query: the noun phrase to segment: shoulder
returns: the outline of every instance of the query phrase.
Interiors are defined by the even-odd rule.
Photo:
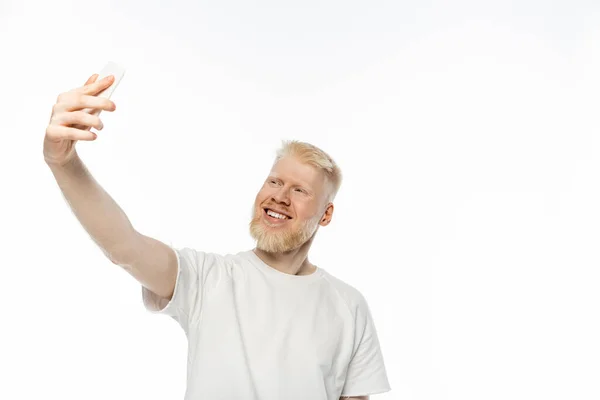
[[[357,311],[366,309],[367,305],[365,298],[359,289],[352,285],[340,279],[325,271],[323,271],[323,278],[331,288],[343,301],[354,316]]]
[[[209,251],[185,246],[187,247],[173,247],[173,248],[179,256],[185,257],[198,263],[202,263],[206,262],[211,263],[242,263],[247,262],[247,257],[243,255],[246,252],[230,253],[225,253]]]
[[[200,250],[192,247],[173,247],[177,255],[180,259],[180,261],[184,261],[189,263],[198,268],[209,267],[214,264],[226,264],[230,260],[231,256],[230,254],[221,254],[213,252]]]
[[[238,254],[228,253],[221,253],[188,247],[179,247],[174,249],[178,258],[178,262],[183,269],[190,271],[202,277],[213,276],[220,277],[230,276],[236,270],[241,269],[235,267],[244,263],[246,260]]]

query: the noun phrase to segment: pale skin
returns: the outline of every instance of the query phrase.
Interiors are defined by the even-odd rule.
[[[115,103],[107,99],[96,97],[98,93],[110,86],[114,80],[114,76],[110,75],[96,82],[98,74],[93,74],[83,86],[60,94],[52,110],[50,121],[47,127],[44,142],[44,159],[50,166],[62,166],[76,157],[75,145],[78,140],[92,141],[97,137],[89,131],[92,127],[102,131],[104,125],[100,118],[83,111],[84,108],[94,108],[111,112],[116,110]]]
[[[99,118],[81,110],[87,108],[100,109],[111,112],[116,110],[115,102],[95,96],[114,82],[114,77],[110,76],[97,81],[98,74],[93,74],[83,86],[60,94],[54,106],[44,139],[44,157],[69,205],[84,228],[110,261],[122,267],[145,287],[158,295],[168,299],[172,297],[177,275],[177,258],[169,246],[137,231],[119,206],[92,176],[74,148],[78,140],[93,141],[97,138],[90,128],[103,129],[103,123]],[[255,199],[256,227],[263,237],[284,250],[275,252],[261,251],[259,242],[254,251],[265,263],[282,272],[297,275],[306,275],[315,272],[315,266],[308,261],[308,252],[318,228],[329,224],[333,214],[334,204],[326,200],[329,190],[323,172],[287,156],[274,166]],[[276,208],[293,218],[278,225],[267,218],[262,208],[270,206]],[[286,249],[285,244],[291,242],[279,240],[284,237],[292,241],[307,238],[295,248]],[[340,400],[368,400],[369,396],[340,397]]]
[[[313,218],[322,213],[318,226],[325,226],[329,224],[333,215],[334,205],[330,202],[325,206],[327,192],[326,192],[323,174],[312,167],[301,163],[294,158],[286,157],[275,164],[256,197],[255,201],[256,213],[263,213],[263,207],[269,206],[284,212],[292,218],[283,224],[271,225],[264,221],[268,218],[263,214],[261,220],[270,234],[277,235],[284,229],[297,230],[303,222]],[[282,272],[295,275],[306,275],[315,272],[315,266],[308,261],[308,253],[314,238],[314,233],[308,240],[297,248],[281,252],[268,252],[261,250],[258,245],[253,251],[263,260],[272,267]]]

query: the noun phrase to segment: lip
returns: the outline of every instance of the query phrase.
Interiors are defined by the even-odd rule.
[[[286,213],[270,207],[266,207],[262,210],[266,213],[267,210],[270,210],[280,214],[284,215],[288,217],[288,219],[292,219],[292,217]]]
[[[285,223],[291,219],[287,218],[289,219],[280,219],[272,217],[267,214],[267,209],[271,209],[270,208],[267,208],[263,209],[263,216],[266,222],[270,225],[281,225]]]

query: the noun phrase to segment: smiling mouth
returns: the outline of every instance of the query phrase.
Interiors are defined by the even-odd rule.
[[[282,223],[293,218],[287,216],[286,217],[282,219],[268,215],[267,211],[271,210],[268,208],[263,208],[263,212],[266,218],[270,221]]]

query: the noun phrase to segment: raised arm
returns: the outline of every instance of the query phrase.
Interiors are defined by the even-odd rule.
[[[51,117],[44,139],[44,158],[73,213],[90,236],[106,256],[112,262],[123,267],[143,285],[160,296],[170,298],[175,285],[177,261],[174,251],[161,242],[143,235],[135,230],[125,213],[93,177],[75,151],[75,145],[78,140],[95,141],[95,134],[88,131],[92,126],[102,130],[103,125],[99,117],[80,110],[87,108],[114,111],[116,107],[112,101],[94,96],[111,84],[114,78],[110,76],[95,83],[96,75],[92,75],[84,86],[61,94],[53,108]]]

